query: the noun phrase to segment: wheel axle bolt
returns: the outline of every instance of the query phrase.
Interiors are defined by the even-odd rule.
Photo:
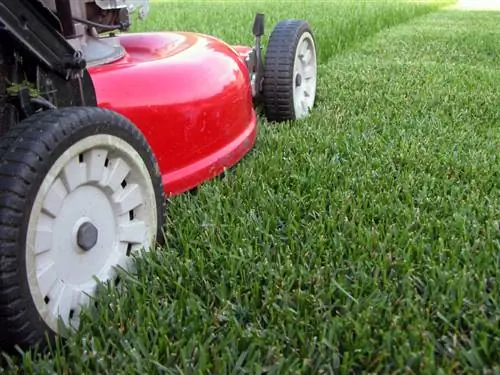
[[[90,222],[84,222],[79,228],[77,234],[77,243],[84,251],[88,251],[94,247],[97,242],[98,236],[98,231],[96,227]]]

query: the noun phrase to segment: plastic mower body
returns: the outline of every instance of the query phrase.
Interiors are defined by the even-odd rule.
[[[257,120],[254,108],[249,75],[244,58],[228,45],[214,38],[191,33],[166,32],[122,35],[119,39],[126,52],[125,57],[113,63],[89,68],[95,88],[98,106],[116,111],[131,120],[145,136],[155,155],[161,172],[164,189],[167,195],[177,194],[197,186],[202,182],[219,174],[226,168],[235,164],[253,145],[257,134],[256,129]]]
[[[255,46],[232,46],[214,37],[189,32],[117,33],[128,29],[134,11],[141,19],[147,15],[148,0],[0,0],[0,349],[46,347],[58,336],[66,336],[70,329],[79,329],[81,309],[93,301],[97,286],[102,282],[120,283],[120,268],[131,270],[133,257],[162,244],[165,220],[165,198],[194,188],[238,162],[253,147],[257,134],[257,105],[271,122],[295,120],[307,116],[315,101],[317,68],[315,40],[307,21],[285,20],[276,25],[267,43],[266,58],[262,56],[261,38],[264,34],[264,15],[257,14],[253,27]]]

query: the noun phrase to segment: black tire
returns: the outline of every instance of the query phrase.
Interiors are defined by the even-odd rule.
[[[305,37],[310,40],[314,53],[314,67],[316,67],[317,61],[314,35],[309,25],[306,21],[298,20],[285,20],[278,23],[272,32],[268,44],[264,66],[263,97],[264,111],[268,120],[277,122],[295,120],[306,115],[302,113],[298,113],[295,107],[294,91],[297,86],[296,75],[293,74],[296,67],[296,56],[299,43],[302,43],[301,38]],[[314,93],[312,93],[312,105],[308,106],[310,109],[314,103],[316,87],[316,69],[314,72]]]
[[[154,192],[154,198],[149,194],[146,203],[155,205],[156,219],[148,233],[148,243],[162,242],[165,202],[160,174],[155,157],[142,134],[129,120],[114,112],[93,107],[72,107],[37,114],[21,122],[0,139],[0,320],[0,346],[3,350],[12,351],[15,345],[23,349],[46,349],[60,333],[47,324],[36,305],[33,289],[27,276],[28,230],[36,197],[46,197],[41,192],[48,173],[55,164],[72,146],[96,139],[105,139],[122,140],[124,147],[121,152],[133,149],[142,160],[137,165],[147,167],[141,170],[140,176],[148,176],[141,191]],[[110,165],[111,152],[105,156],[100,156],[99,162],[103,161],[102,171]],[[60,232],[53,232],[55,241],[59,241]],[[122,147],[109,143],[110,149]],[[123,181],[130,178],[132,172],[128,172]],[[88,168],[91,168],[89,159]]]

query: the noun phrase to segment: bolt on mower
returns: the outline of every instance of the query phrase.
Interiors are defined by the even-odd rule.
[[[256,14],[253,26],[255,46],[232,46],[214,37],[192,32],[128,32],[133,16],[147,17],[149,0],[0,0],[0,342],[2,350],[45,348],[55,339],[80,326],[80,312],[94,297],[99,283],[117,280],[118,268],[131,269],[133,256],[162,244],[166,199],[193,189],[237,163],[254,145],[258,128],[257,107],[261,107],[268,120],[275,122],[296,120],[307,116],[315,102],[317,67],[315,38],[308,22],[300,20],[283,20],[271,32],[263,57],[264,14]]]

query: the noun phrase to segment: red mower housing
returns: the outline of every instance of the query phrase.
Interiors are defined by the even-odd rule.
[[[217,175],[240,160],[253,146],[257,133],[257,122],[248,70],[245,61],[251,48],[239,48],[240,53],[225,43],[213,37],[187,32],[165,32],[157,33],[128,34],[120,37],[120,41],[126,51],[126,56],[113,63],[90,68],[89,72],[95,87],[98,106],[116,111],[131,120],[143,133],[155,154],[161,173],[165,193],[169,196],[184,192]]]

